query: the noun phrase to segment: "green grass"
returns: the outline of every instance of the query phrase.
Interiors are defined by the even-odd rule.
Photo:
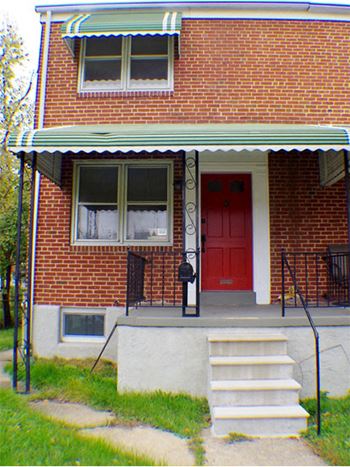
[[[306,410],[310,413],[309,428],[305,437],[315,450],[324,460],[333,465],[350,465],[350,392],[346,397],[340,398],[329,398],[326,394],[322,394],[321,405],[322,416],[321,419],[321,436],[317,436],[315,423],[316,409],[316,401],[313,399],[305,400],[302,404]]]
[[[0,351],[11,349],[13,346],[13,328],[8,328],[10,329],[0,329]]]
[[[79,435],[76,429],[68,427],[61,423],[54,422],[31,410],[22,396],[18,396],[9,390],[0,389],[0,440],[0,465],[154,465],[150,459],[124,452],[109,446],[102,441],[93,439],[87,439]]]
[[[71,362],[55,359],[57,360],[38,360],[33,363],[31,373],[32,386],[40,392],[34,397],[80,402],[87,404],[98,409],[112,410],[120,421],[129,423],[140,422],[186,437],[196,437],[207,424],[209,417],[208,405],[206,399],[195,398],[184,394],[172,394],[159,391],[148,393],[134,393],[118,394],[116,386],[116,369],[112,364],[102,363],[95,369],[94,373],[90,375],[91,361],[77,361]]]

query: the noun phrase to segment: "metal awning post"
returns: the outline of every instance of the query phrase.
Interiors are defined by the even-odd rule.
[[[196,185],[195,192],[196,214],[196,221],[195,219],[196,225],[196,279],[195,283],[196,287],[196,316],[200,317],[200,248],[201,232],[201,228],[199,202],[199,152],[195,150],[195,171]]]
[[[18,343],[19,319],[19,309],[20,305],[19,300],[19,293],[20,279],[21,271],[20,273],[21,239],[23,202],[24,168],[24,156],[23,152],[20,156],[20,162],[19,177],[18,190],[17,225],[17,234],[16,255],[15,278],[15,318],[14,329],[13,362],[13,374],[12,385],[13,389],[17,390],[18,376]]]
[[[182,192],[182,246],[183,256],[182,261],[187,261],[186,248],[186,218],[187,214],[186,209],[186,179],[187,175],[186,168],[186,154],[183,150],[182,155],[182,186],[181,184]],[[185,281],[182,284],[182,317],[186,316],[186,308],[188,304],[188,285]]]
[[[31,186],[30,207],[30,211],[28,231],[28,249],[27,278],[28,276],[27,285],[27,292],[26,305],[24,317],[25,332],[24,335],[24,358],[26,379],[25,382],[25,389],[26,393],[30,392],[30,369],[31,347],[31,323],[33,300],[32,291],[33,275],[32,277],[33,269],[33,242],[36,240],[33,238],[33,234],[35,203],[35,186],[37,163],[37,156],[35,153],[32,158],[31,167]]]

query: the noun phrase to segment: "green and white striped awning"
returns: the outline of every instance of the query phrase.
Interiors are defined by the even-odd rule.
[[[125,11],[117,11],[119,12],[97,13],[82,13],[74,16],[65,22],[62,26],[62,34],[63,38],[68,39],[87,37],[114,36],[139,35],[180,35],[182,14],[180,12],[160,11],[135,12]]]
[[[65,153],[115,153],[167,151],[175,152],[196,150],[200,152],[207,151],[253,151],[304,150],[321,151],[350,149],[349,129],[340,127],[301,125],[257,124],[135,124],[131,125],[115,124],[113,125],[95,125],[60,127],[26,131],[10,134],[8,141],[8,149],[14,153],[38,153],[38,160],[50,161],[51,172],[47,166],[43,172],[47,176],[52,172],[58,173],[58,168],[53,165],[58,155]]]
[[[31,130],[10,134],[8,146],[12,152],[57,152],[103,152],[178,151],[182,150],[189,151],[193,150],[204,151],[233,150],[237,151],[248,150],[303,150],[308,149],[312,150],[349,149],[349,130],[345,128],[333,127],[300,125],[236,124],[133,124],[129,125],[117,124],[113,125],[94,125],[58,127],[36,130]]]

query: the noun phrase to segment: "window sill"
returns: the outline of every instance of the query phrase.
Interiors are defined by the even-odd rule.
[[[174,89],[166,89],[162,90],[143,90],[113,91],[78,91],[78,98],[106,98],[111,97],[109,98],[124,97],[151,97],[162,96],[171,97],[174,93]]]

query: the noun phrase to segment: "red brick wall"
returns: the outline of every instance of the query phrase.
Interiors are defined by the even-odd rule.
[[[70,244],[71,225],[72,185],[72,161],[78,156],[66,156],[63,163],[63,183],[62,190],[43,177],[40,189],[40,204],[37,248],[35,304],[57,304],[75,306],[112,306],[115,302],[124,303],[126,292],[126,270],[127,246],[74,246]],[[174,248],[181,248],[182,235],[181,202],[181,192],[174,190]],[[182,167],[180,157],[174,157],[167,155],[152,155],[153,159],[161,158],[174,159],[174,179],[181,178]],[[132,249],[160,250],[156,247],[136,247]],[[122,154],[118,159],[126,159]],[[160,298],[154,293],[154,299]],[[136,159],[143,158],[139,154]],[[168,251],[169,246],[162,249]],[[158,268],[154,273],[160,273]],[[167,294],[168,300],[172,294]]]
[[[274,153],[269,156],[270,217],[271,252],[272,300],[280,294],[281,288],[281,248],[293,252],[303,251],[318,252],[326,251],[328,244],[347,243],[346,202],[345,189],[343,180],[329,187],[322,187],[319,182],[319,173],[317,155],[306,151],[302,153],[293,152],[289,153]],[[309,259],[309,274],[315,274],[315,269],[313,260]],[[321,263],[321,269],[325,265]]]
[[[153,93],[96,94],[78,95],[77,90],[78,58],[72,59],[61,37],[60,24],[53,24],[52,28],[45,125],[138,122],[241,122],[332,123],[345,124],[349,119],[349,105],[344,99],[348,91],[348,65],[350,24],[337,22],[217,20],[184,20],[181,36],[181,57],[175,61],[175,88],[173,93]]]
[[[337,22],[219,20],[184,20],[181,38],[181,57],[175,60],[175,86],[173,92],[78,94],[77,89],[78,59],[71,57],[61,37],[59,24],[52,25],[45,113],[45,126],[100,123],[253,122],[282,123],[333,124],[350,124],[350,105],[344,97],[348,91],[348,65],[350,24]],[[80,305],[112,305],[115,300],[122,301],[125,294],[125,247],[70,247],[71,176],[70,163],[66,158],[64,166],[65,174],[62,192],[46,180],[42,180],[37,253],[36,303]],[[330,243],[345,241],[345,200],[341,182],[330,188],[321,188],[318,180],[317,163],[315,155],[275,155],[270,156],[271,230],[272,260],[272,285],[273,297],[278,293],[280,278],[279,254],[281,247],[317,249]],[[181,203],[179,197],[175,202],[178,209],[175,222],[176,245],[179,245],[181,232],[180,209]]]

